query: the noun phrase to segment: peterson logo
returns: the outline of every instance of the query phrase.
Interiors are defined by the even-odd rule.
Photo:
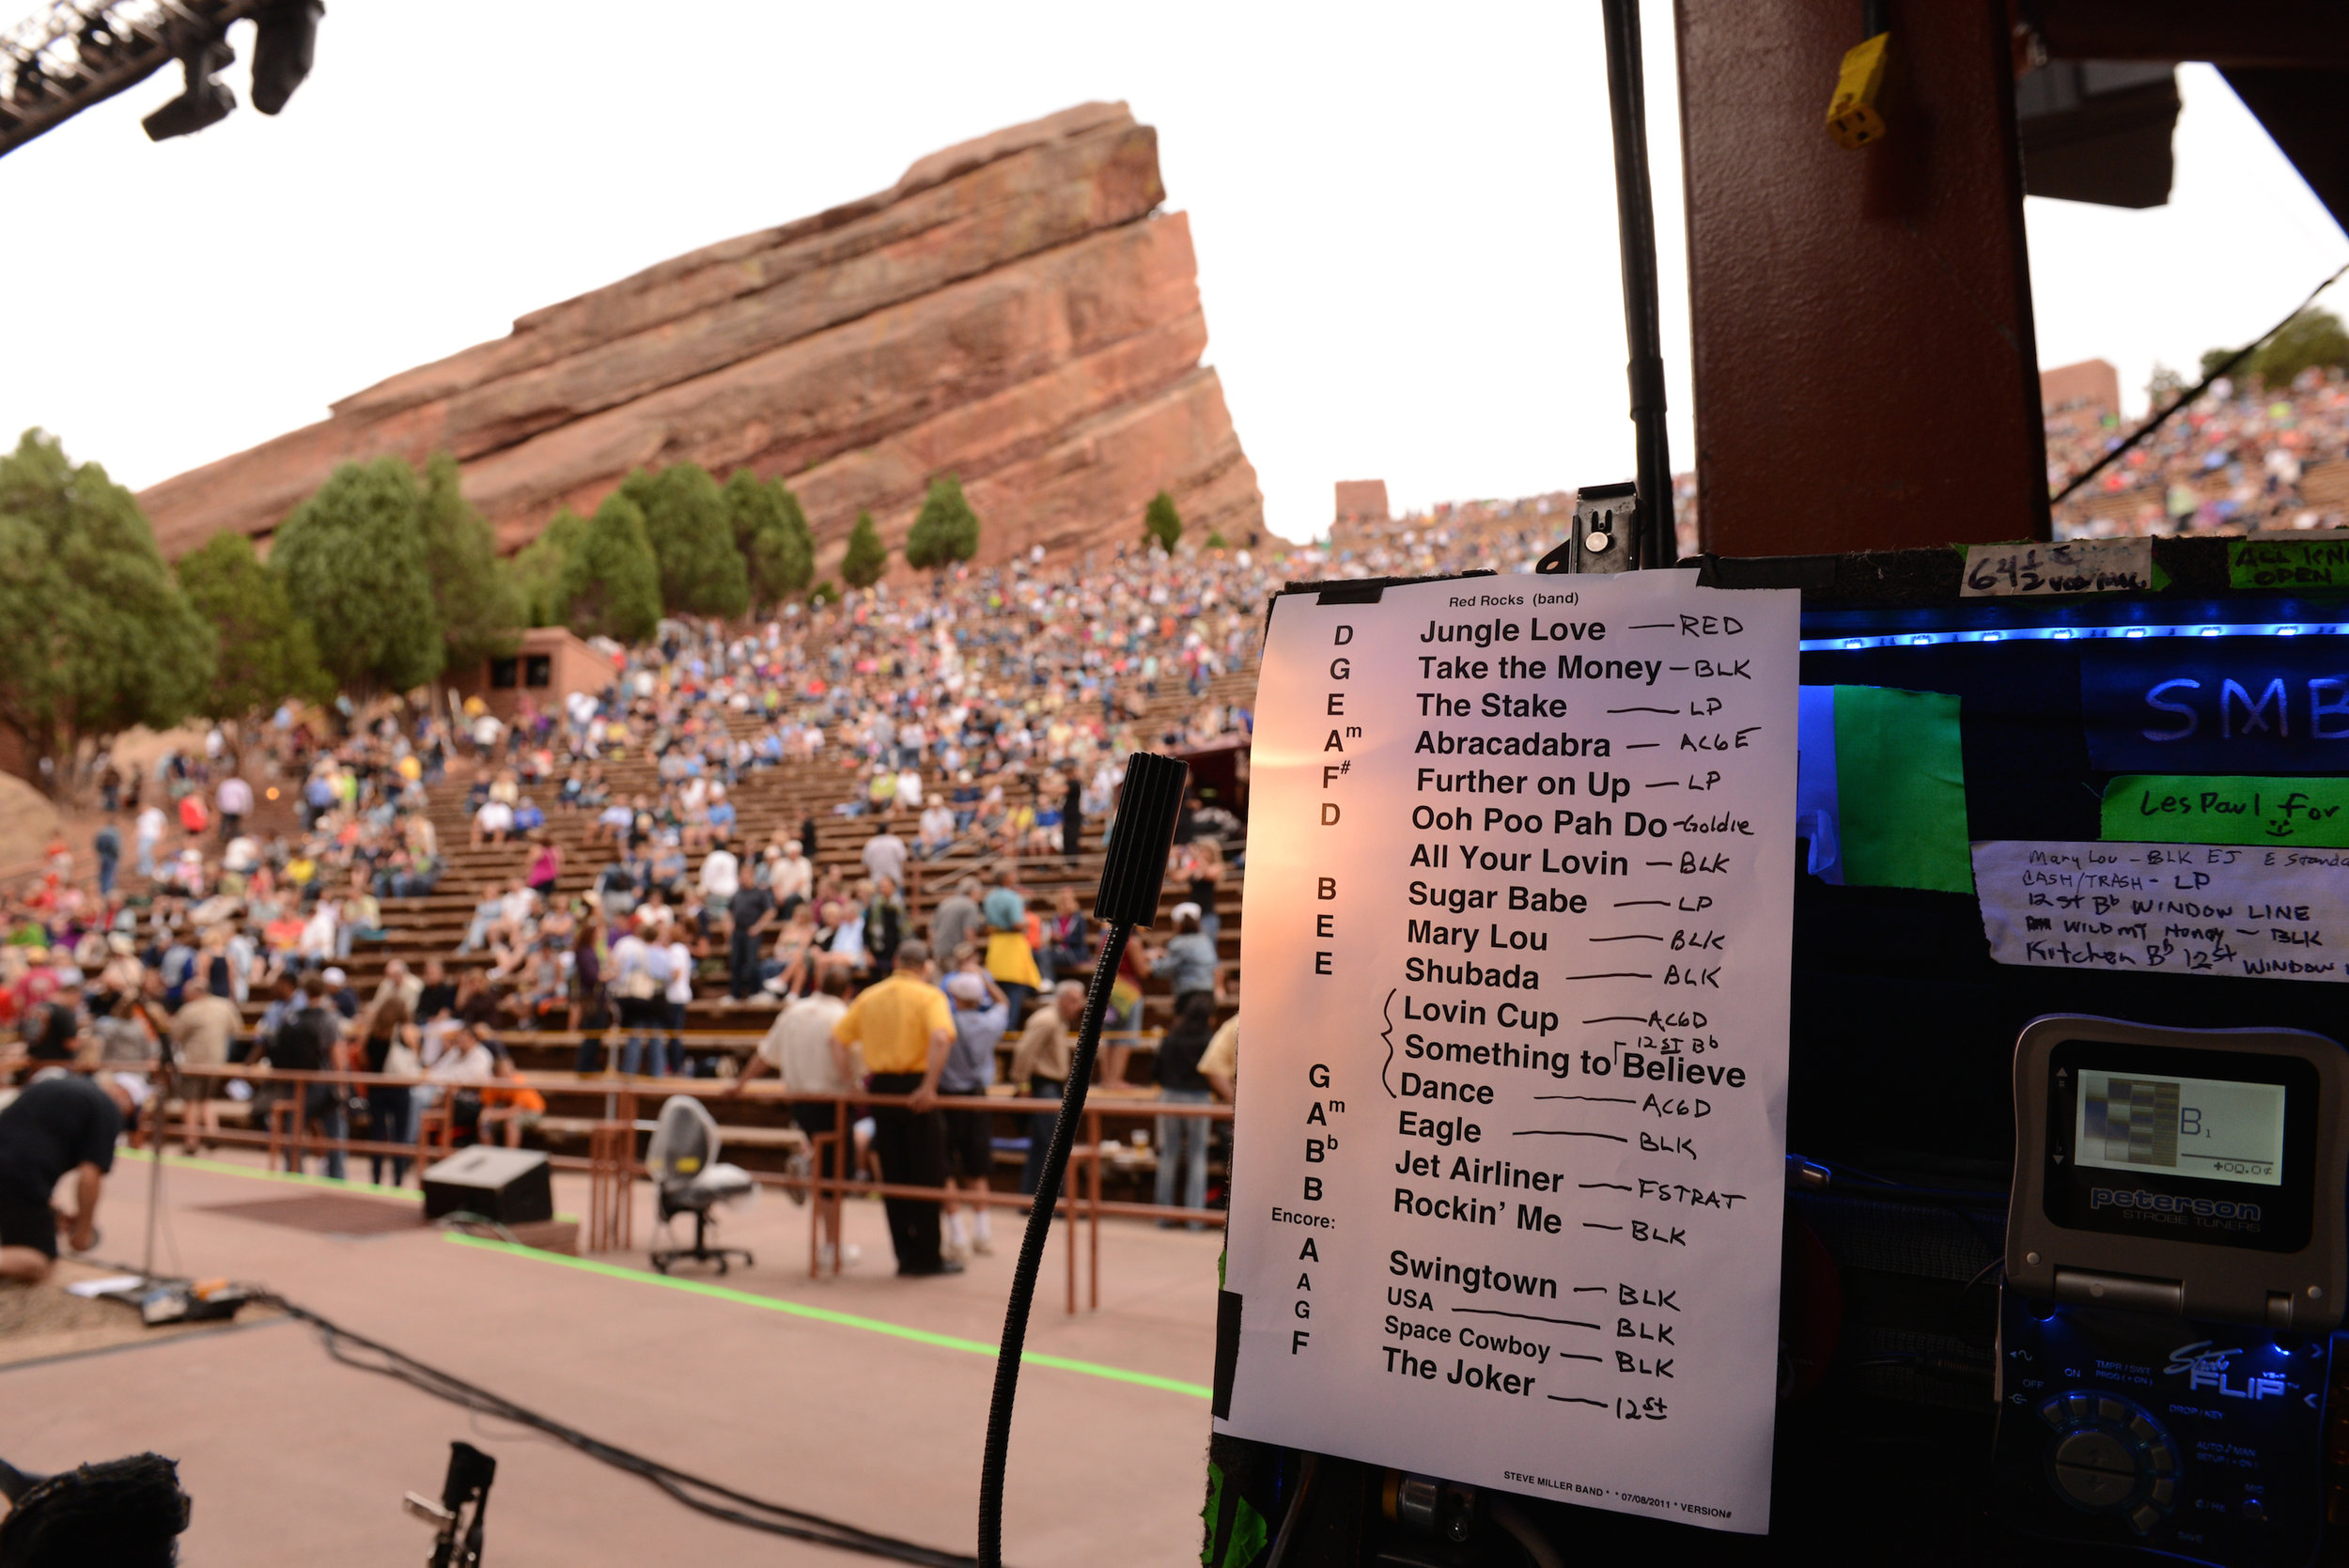
[[[2153,1192],[2144,1189],[2092,1187],[2089,1192],[2090,1209],[2116,1208],[2255,1223],[2262,1221],[2262,1207],[2257,1203]]]

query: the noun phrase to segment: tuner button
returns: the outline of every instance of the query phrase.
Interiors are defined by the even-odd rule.
[[[2153,1506],[2140,1504],[2127,1514],[2127,1521],[2132,1529],[2140,1535],[2148,1533],[2160,1523],[2162,1515]]]
[[[2083,1508],[2099,1511],[2119,1509],[2136,1490],[2139,1477],[2135,1456],[2116,1436],[2101,1429],[2075,1431],[2061,1440],[2055,1449],[2053,1471],[2057,1483],[2069,1498]]]
[[[2159,1447],[2165,1442],[2165,1435],[2141,1409],[2130,1415],[2126,1424],[2130,1433],[2151,1448]]]
[[[2174,1501],[2176,1483],[2174,1476],[2163,1476],[2154,1482],[2149,1491],[2149,1501],[2166,1512],[2170,1509]]]
[[[2108,1397],[2099,1397],[2096,1402],[2095,1414],[2101,1420],[2115,1423],[2124,1423],[2134,1415],[2141,1414],[2132,1406],[2116,1398]]]
[[[2166,1442],[2156,1444],[2150,1449],[2147,1457],[2149,1467],[2157,1475],[2173,1473],[2179,1468],[2175,1451]]]
[[[2076,1392],[2067,1397],[2069,1420],[2080,1423],[2086,1423],[2093,1419],[2093,1396],[2084,1392]]]
[[[2060,1430],[2065,1425],[2067,1414],[2065,1402],[2061,1396],[2047,1400],[2039,1407],[2040,1417],[2052,1427]]]

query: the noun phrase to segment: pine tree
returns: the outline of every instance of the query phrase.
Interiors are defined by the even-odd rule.
[[[1145,508],[1143,520],[1144,544],[1155,539],[1162,550],[1171,554],[1182,532],[1182,522],[1171,494],[1162,489],[1154,496]]]
[[[904,554],[908,564],[921,569],[941,569],[959,561],[968,561],[976,555],[980,536],[980,520],[966,499],[957,476],[951,474],[933,479],[905,542]]]
[[[440,619],[446,670],[469,671],[490,659],[511,655],[520,644],[515,629],[525,620],[515,580],[499,559],[493,530],[461,493],[459,467],[451,453],[436,452],[428,462],[417,510],[434,602]]]
[[[314,631],[307,620],[294,613],[283,581],[261,563],[249,538],[239,532],[222,532],[178,563],[177,577],[193,608],[215,631],[215,674],[194,710],[209,719],[225,720],[272,707],[290,697],[323,703],[334,696],[334,682],[319,660]]]
[[[732,474],[723,489],[733,537],[746,566],[753,606],[763,610],[805,588],[813,572],[813,540],[797,496],[779,481],[761,481],[746,468]]]
[[[132,496],[95,463],[71,464],[55,438],[29,429],[12,455],[0,458],[0,725],[15,733],[28,761],[53,760],[52,785],[62,790],[71,780],[70,761],[83,739],[102,739],[132,725],[167,728],[191,711],[213,675],[213,629],[196,613],[157,549],[150,525]]]
[[[565,559],[557,593],[566,624],[581,636],[604,635],[623,644],[642,643],[653,637],[661,614],[660,566],[646,534],[643,512],[622,493],[608,495]]]
[[[2296,314],[2252,356],[2244,368],[2259,375],[2266,391],[2274,395],[2286,391],[2299,372],[2310,367],[2349,366],[2349,335],[2338,315],[2322,308],[2311,308]]]
[[[854,588],[868,588],[886,571],[889,551],[879,538],[869,511],[861,511],[848,537],[840,569],[842,580]]]
[[[527,626],[543,627],[563,624],[566,611],[559,595],[565,563],[584,536],[588,522],[568,507],[560,508],[542,533],[513,558],[512,576],[519,607]]]
[[[420,498],[413,471],[398,458],[385,457],[366,465],[346,463],[292,513],[274,537],[269,565],[284,583],[295,613],[311,622],[327,670],[343,687],[407,691],[432,680],[443,667],[443,640],[419,513]]]
[[[619,489],[640,511],[646,537],[658,562],[661,602],[667,613],[722,616],[741,615],[751,605],[750,581],[743,557],[736,547],[725,499],[715,480],[699,465],[688,462],[671,465],[655,474],[637,470],[623,480]]]

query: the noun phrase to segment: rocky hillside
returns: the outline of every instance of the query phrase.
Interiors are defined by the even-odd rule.
[[[517,320],[510,335],[393,377],[333,406],[333,417],[157,485],[141,495],[166,553],[177,556],[223,528],[264,536],[340,462],[395,452],[417,462],[445,447],[463,463],[466,490],[512,550],[530,539],[560,505],[586,512],[632,468],[692,459],[723,477],[739,466],[787,480],[801,497],[829,567],[859,509],[871,509],[892,543],[901,539],[930,477],[955,471],[986,524],[982,561],[1041,544],[1052,551],[1137,536],[1142,505],[1160,488],[1173,492],[1188,523],[1237,536],[1261,526],[1261,499],[1212,369],[1198,363],[1207,339],[1186,216],[1163,211],[1155,132],[1118,104],[1088,104],[920,159],[892,189],[797,222],[714,244]]]

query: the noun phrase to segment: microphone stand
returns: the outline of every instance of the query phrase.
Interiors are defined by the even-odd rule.
[[[150,1095],[149,1147],[150,1175],[144,1254],[140,1271],[143,1282],[153,1284],[159,1224],[163,1203],[163,1158],[168,1133],[167,1114],[169,1099],[177,1081],[174,1049],[167,1022],[158,1023],[144,994],[133,1004],[156,1034],[158,1052],[155,1080]]]

